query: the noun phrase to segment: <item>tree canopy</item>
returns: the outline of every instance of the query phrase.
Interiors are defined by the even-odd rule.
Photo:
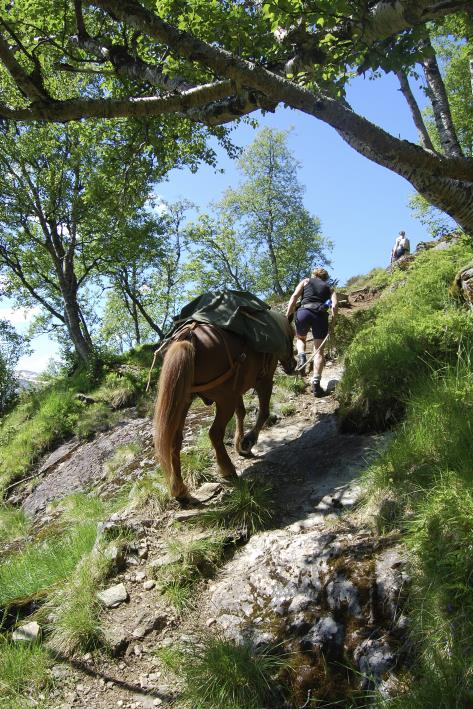
[[[319,219],[311,214],[303,204],[304,188],[297,176],[299,165],[287,145],[288,132],[264,128],[244,151],[238,165],[243,179],[239,186],[227,190],[219,201],[213,205],[213,215],[204,214],[191,230],[191,243],[198,246],[192,275],[203,289],[231,284],[236,289],[247,289],[264,296],[283,296],[292,291],[299,280],[310,271],[314,264],[328,264],[327,250],[331,248],[330,242],[321,235]]]
[[[261,108],[272,111],[281,102],[331,125],[358,152],[406,178],[431,203],[450,214],[465,230],[473,231],[473,163],[455,132],[456,107],[452,109],[431,39],[442,33],[470,47],[472,2],[465,0],[333,0],[328,4],[313,0],[228,1],[124,0],[21,0],[13,4],[3,1],[1,14],[0,57],[2,68],[2,90],[0,96],[0,119],[63,121],[85,118],[146,117],[154,116],[206,125],[212,129]],[[396,71],[420,131],[426,128],[409,87],[409,74],[420,67],[426,77],[438,139],[435,145],[427,140],[427,129],[419,146],[389,134],[352,110],[345,100],[345,86],[353,76],[366,71]],[[467,73],[468,50],[464,51],[463,74]]]

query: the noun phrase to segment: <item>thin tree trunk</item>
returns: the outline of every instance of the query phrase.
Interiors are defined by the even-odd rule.
[[[281,286],[276,255],[274,250],[273,237],[274,229],[273,206],[274,195],[273,192],[274,165],[273,148],[271,143],[270,145],[269,168],[268,213],[268,228],[266,236],[266,240],[270,261],[272,266],[273,286],[276,294],[281,297],[284,297],[284,292]]]
[[[426,127],[419,107],[410,87],[406,73],[402,70],[398,70],[396,74],[400,83],[401,90],[408,104],[415,125],[418,131],[421,145],[426,149],[435,151]]]
[[[464,157],[458,139],[453,122],[447,95],[444,84],[433,48],[429,40],[425,40],[425,45],[432,52],[432,56],[426,58],[423,62],[423,66],[428,88],[427,92],[432,105],[434,118],[442,148],[446,156],[451,157]]]
[[[131,311],[133,322],[135,334],[135,339],[136,345],[141,345],[141,336],[139,324],[139,319],[138,312],[135,301],[131,301]]]
[[[92,358],[93,352],[89,333],[87,332],[88,337],[85,337],[81,325],[80,308],[75,293],[66,290],[63,294],[64,302],[64,315],[68,332],[77,353],[85,363],[89,363]]]

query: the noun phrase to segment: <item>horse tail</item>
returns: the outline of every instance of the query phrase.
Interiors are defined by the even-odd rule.
[[[194,367],[195,351],[193,345],[187,341],[181,341],[171,344],[165,356],[159,382],[159,389],[154,414],[154,440],[156,456],[169,482],[172,470],[171,465],[173,439],[182,424],[182,414],[189,401],[190,393],[194,377]]]

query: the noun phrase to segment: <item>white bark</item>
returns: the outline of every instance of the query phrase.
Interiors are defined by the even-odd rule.
[[[400,89],[405,98],[410,110],[415,125],[418,131],[420,143],[426,149],[433,151],[435,151],[426,127],[419,107],[410,87],[407,75],[400,69],[396,74],[400,83]]]
[[[433,49],[428,41],[427,45],[432,50],[432,56],[426,58],[423,62],[424,73],[427,81],[428,93],[432,106],[434,118],[441,145],[445,155],[452,157],[459,157],[463,156],[453,122],[444,83],[440,71]]]

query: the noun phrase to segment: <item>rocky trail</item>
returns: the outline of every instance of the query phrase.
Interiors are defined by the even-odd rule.
[[[180,680],[161,664],[159,648],[181,648],[190,653],[209,632],[259,648],[274,647],[290,655],[292,668],[285,681],[290,690],[273,701],[272,707],[346,706],[360,693],[375,689],[389,695],[397,685],[399,672],[407,662],[406,619],[401,610],[408,578],[404,553],[395,534],[378,536],[375,520],[351,511],[361,494],[359,475],[379,453],[390,436],[342,434],[337,427],[335,389],[343,370],[336,360],[327,363],[322,382],[329,395],[315,400],[309,391],[294,393],[289,389],[273,403],[273,414],[249,460],[239,457],[227,445],[241,477],[265,489],[272,513],[263,530],[250,535],[246,529],[226,534],[224,564],[202,570],[190,604],[180,613],[159,590],[161,575],[179,561],[183,546],[212,540],[216,531],[195,523],[201,514],[218,508],[228,489],[212,468],[205,473],[205,482],[193,490],[194,499],[184,508],[173,502],[160,505],[149,495],[139,504],[128,504],[99,524],[98,543],[104,543],[113,567],[99,594],[104,644],[109,650],[57,658],[52,670],[53,688],[47,707],[103,709],[116,706],[128,709],[179,704]],[[12,488],[9,499],[34,519],[34,535],[56,523],[64,495],[82,491],[107,499],[145,480],[155,470],[150,419],[138,417],[134,409],[128,409],[113,429],[99,433],[91,442],[69,441],[43,459],[34,478]],[[201,404],[190,409],[185,431],[184,451],[189,450],[213,418],[212,410]],[[127,544],[115,544],[113,539],[125,535]],[[172,543],[182,544],[173,550]]]
[[[240,476],[270,485],[273,517],[266,531],[230,540],[226,564],[200,581],[192,608],[179,615],[157,590],[160,571],[177,560],[168,554],[169,536],[191,540],[212,536],[191,524],[193,516],[218,504],[223,492],[221,482],[205,482],[195,493],[195,500],[184,510],[174,503],[162,512],[149,505],[127,508],[100,525],[103,533],[127,530],[133,537],[124,550],[115,549],[113,578],[108,578],[103,596],[103,634],[111,653],[95,652],[72,658],[59,658],[52,670],[55,684],[51,699],[53,707],[87,707],[91,709],[152,707],[179,702],[179,680],[164,669],[156,652],[159,647],[192,646],[204,632],[214,632],[258,646],[282,644],[294,656],[291,694],[280,706],[310,706],[311,697],[330,703],[343,701],[357,691],[379,685],[386,693],[395,683],[395,669],[402,662],[405,621],[400,606],[406,579],[403,556],[394,537],[376,538],[372,527],[359,523],[348,514],[360,494],[358,476],[385,443],[382,436],[341,435],[337,430],[334,388],[341,374],[341,366],[329,362],[322,382],[331,394],[315,401],[311,394],[287,394],[294,411],[264,430],[250,460],[234,456]],[[43,461],[36,487],[15,490],[14,497],[41,527],[54,521],[53,499],[76,490],[93,489],[98,495],[109,495],[153,467],[151,427],[149,419],[135,418],[130,410],[114,430],[99,434],[92,443],[67,443]],[[111,480],[106,466],[117,446],[132,443],[140,452]],[[211,418],[211,410],[202,407],[190,410],[186,441]]]

